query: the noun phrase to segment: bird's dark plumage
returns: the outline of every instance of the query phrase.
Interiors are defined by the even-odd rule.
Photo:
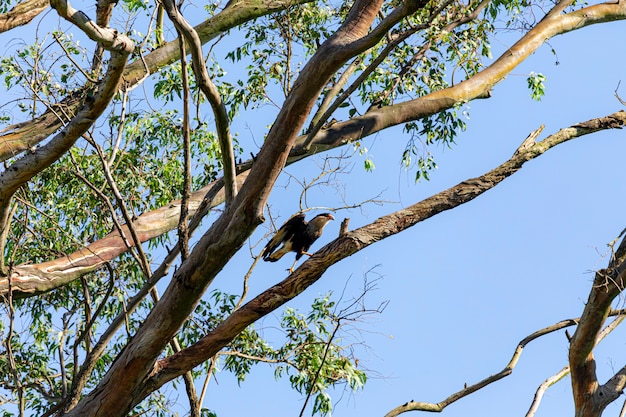
[[[308,222],[305,219],[305,213],[298,213],[290,218],[275,234],[265,247],[263,258],[265,261],[276,262],[283,256],[289,252],[296,252],[296,261],[300,259],[304,253],[309,255],[307,252],[311,245],[320,237],[327,222],[335,218],[329,213],[325,213],[318,215]],[[282,245],[277,251],[276,249],[282,244]]]

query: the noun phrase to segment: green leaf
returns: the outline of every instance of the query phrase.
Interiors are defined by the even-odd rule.
[[[546,77],[543,74],[531,72],[527,78],[527,82],[528,86],[531,91],[531,96],[533,100],[540,101],[545,94],[545,87],[544,82],[546,81]]]

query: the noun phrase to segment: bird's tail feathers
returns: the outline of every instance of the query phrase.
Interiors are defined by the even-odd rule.
[[[282,258],[283,256],[289,252],[290,251],[283,246],[276,251],[266,256],[264,256],[264,260],[267,261],[271,262],[275,262]]]

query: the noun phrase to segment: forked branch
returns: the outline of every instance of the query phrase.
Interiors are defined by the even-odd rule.
[[[415,411],[441,412],[445,408],[451,404],[483,388],[492,383],[504,378],[512,373],[525,347],[531,342],[541,337],[559,330],[578,324],[581,318],[575,318],[561,321],[552,325],[539,330],[529,335],[520,341],[517,346],[511,359],[501,371],[482,380],[472,385],[467,385],[461,390],[449,396],[439,403],[430,403],[411,401],[395,408],[386,414],[385,417],[394,417],[406,412]],[[620,316],[618,324],[626,313],[626,309],[612,311],[611,316]],[[562,378],[565,374],[561,371],[548,381],[554,381],[555,382]],[[616,327],[607,327],[608,330],[605,335]],[[532,404],[530,413],[534,408],[535,403]],[[601,339],[597,339],[596,344],[600,342]]]
[[[250,324],[278,308],[301,293],[320,278],[330,266],[376,242],[405,230],[426,219],[470,201],[492,188],[519,170],[524,163],[537,157],[553,147],[577,137],[594,132],[593,128],[572,126],[556,133],[514,155],[507,161],[482,176],[464,181],[448,189],[404,209],[382,217],[370,224],[350,232],[345,233],[318,251],[283,281],[265,291],[241,307],[197,343],[182,351],[158,362],[156,366],[157,371],[147,380],[143,390],[149,392],[212,357]],[[600,125],[609,125],[616,123],[622,126],[626,121],[626,113],[618,112],[601,119],[606,121]]]

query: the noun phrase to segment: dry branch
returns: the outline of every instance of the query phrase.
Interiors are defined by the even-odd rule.
[[[233,146],[229,124],[230,123],[225,105],[216,87],[209,77],[202,54],[202,44],[199,35],[180,13],[173,0],[163,0],[163,4],[170,18],[174,24],[178,32],[181,33],[191,49],[193,70],[198,86],[210,103],[214,113],[217,133],[220,145],[222,162],[224,171],[225,193],[225,200],[226,206],[230,205],[237,191],[235,159]]]
[[[546,335],[565,328],[576,325],[580,322],[580,318],[564,320],[539,330],[522,339],[517,346],[511,359],[508,363],[501,371],[463,389],[451,395],[439,403],[433,403],[417,402],[412,400],[402,405],[395,408],[386,414],[385,417],[394,417],[403,413],[411,411],[417,411],[440,412],[446,407],[462,398],[467,396],[511,374],[517,363],[526,345],[535,340]],[[568,366],[553,376],[547,379],[539,388],[530,409],[526,415],[529,417],[535,413],[544,390],[561,379],[569,372]],[[611,311],[611,316],[619,316],[613,324],[607,327],[603,333],[603,337],[596,340],[596,345],[617,326],[624,318],[626,314],[625,309]]]
[[[528,412],[527,412],[526,417],[533,417],[537,410],[542,399],[543,395],[548,388],[556,383],[570,373],[570,368],[569,365],[563,368],[558,372],[545,380],[537,389],[535,395]],[[608,316],[618,316],[615,320],[605,327],[596,341],[596,346],[622,322],[626,317],[626,310],[620,309],[622,310],[612,310]],[[570,341],[570,339],[566,330],[566,335]]]

